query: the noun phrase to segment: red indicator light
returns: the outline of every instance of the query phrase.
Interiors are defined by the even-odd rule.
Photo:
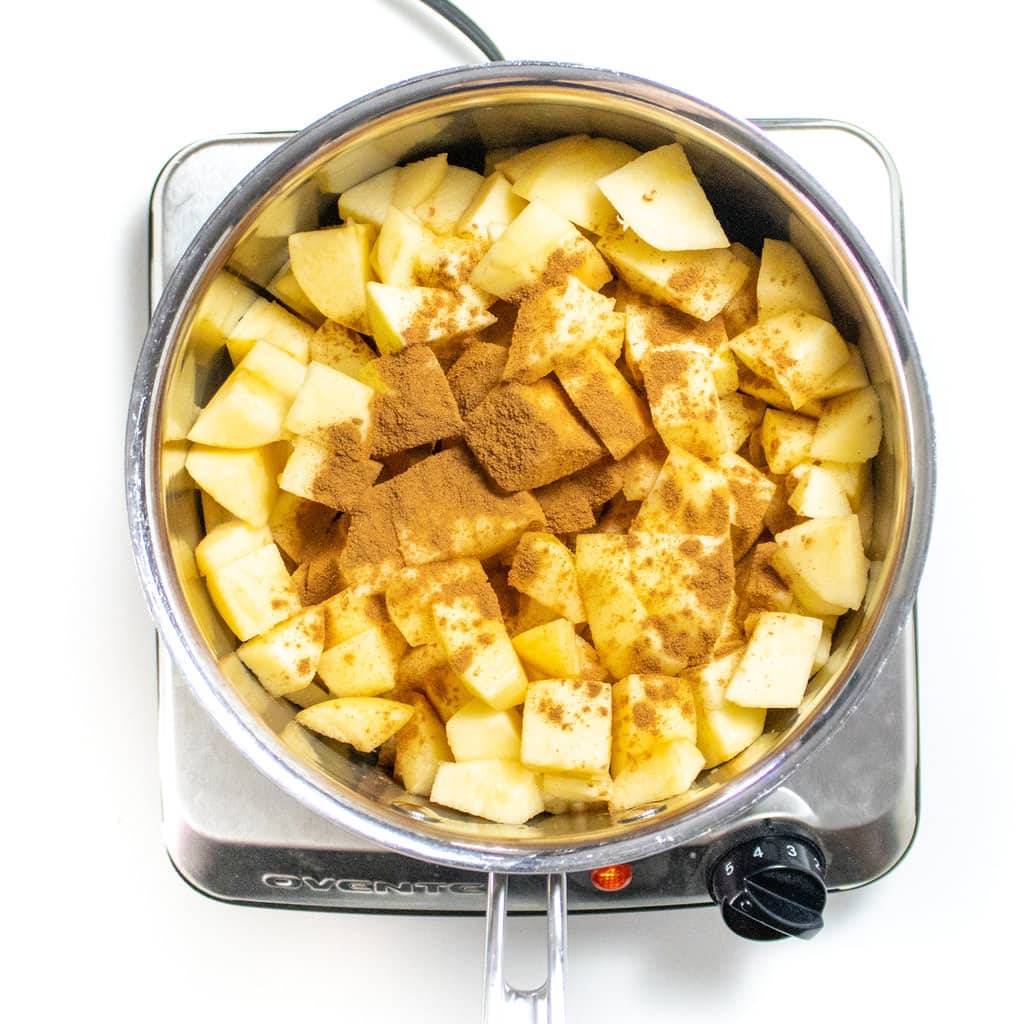
[[[633,876],[632,866],[628,864],[617,864],[593,870],[590,875],[592,883],[597,889],[608,892],[620,891],[629,885]]]

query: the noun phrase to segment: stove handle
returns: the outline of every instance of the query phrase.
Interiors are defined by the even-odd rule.
[[[522,990],[509,986],[504,975],[505,922],[507,910],[508,876],[491,873],[488,878],[485,963],[484,1024],[565,1024],[566,916],[566,874],[548,875],[547,889],[548,899],[547,913],[548,931],[547,958],[547,976],[543,984],[533,990]]]

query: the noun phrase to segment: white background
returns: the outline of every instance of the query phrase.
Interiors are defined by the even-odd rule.
[[[5,13],[4,96],[2,412],[7,485],[2,503],[5,610],[2,887],[4,1017],[21,1021],[103,1013],[105,1020],[303,1019],[473,1021],[479,1017],[482,921],[291,913],[223,906],[196,895],[172,872],[160,839],[152,633],[128,552],[121,465],[122,433],[134,352],[146,327],[147,193],[165,158],[192,140],[234,131],[298,128],[354,96],[415,73],[478,60],[472,48],[409,0],[223,4],[210,0],[126,5],[29,3]],[[901,168],[907,195],[911,309],[936,408],[941,486],[931,554],[920,598],[923,816],[916,844],[901,867],[873,887],[832,899],[825,932],[813,942],[756,946],[728,936],[711,910],[572,919],[570,1020],[740,1020],[771,1012],[786,1020],[818,1014],[832,1022],[989,1016],[1019,988],[1019,773],[1022,673],[1018,647],[1020,587],[1021,210],[1019,38],[991,0],[959,6],[861,2],[709,3],[465,0],[509,57],[572,60],[634,72],[685,89],[739,115],[824,115],[858,121],[886,141]]]

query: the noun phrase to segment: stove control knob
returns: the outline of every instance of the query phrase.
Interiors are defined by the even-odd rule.
[[[806,839],[798,836],[770,834],[742,842],[717,861],[711,871],[709,888],[713,899],[721,905],[723,917],[728,927],[742,937],[762,941],[773,940],[793,936],[804,939],[812,938],[823,927],[822,913],[827,899],[824,881],[824,858],[818,849]]]

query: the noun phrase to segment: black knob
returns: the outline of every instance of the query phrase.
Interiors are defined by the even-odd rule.
[[[734,847],[715,863],[710,875],[710,891],[713,899],[721,905],[723,917],[729,928],[742,937],[762,941],[773,940],[793,936],[804,939],[812,938],[823,926],[822,914],[826,900],[823,855],[813,844],[803,837],[771,834],[747,840]]]

